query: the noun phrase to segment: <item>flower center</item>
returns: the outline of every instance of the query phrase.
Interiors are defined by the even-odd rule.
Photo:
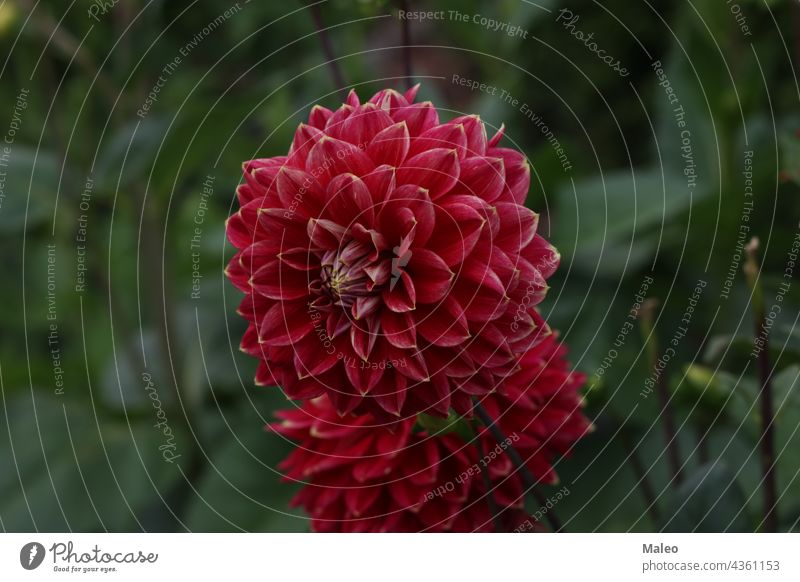
[[[321,296],[329,299],[332,304],[348,308],[360,297],[368,297],[376,295],[380,292],[378,282],[375,278],[378,264],[378,257],[376,252],[359,241],[352,240],[339,249],[327,251],[322,257],[321,262],[320,278],[312,284],[312,290]]]

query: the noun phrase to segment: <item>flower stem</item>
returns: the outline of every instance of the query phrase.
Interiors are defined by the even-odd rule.
[[[494,493],[489,476],[488,467],[481,471],[483,483],[486,490],[487,502],[495,533],[499,533],[503,531],[502,525],[499,516],[499,508],[495,498]],[[482,441],[476,430],[475,441],[478,454],[480,459],[484,458],[485,453]]]
[[[487,428],[495,440],[499,443],[509,443],[505,450],[515,467],[519,471],[524,485],[527,491],[531,492],[535,498],[542,506],[546,506],[547,500],[536,487],[537,481],[529,470],[518,452],[513,446],[494,420],[491,417],[483,406],[477,399],[473,399],[473,407],[478,417]],[[564,532],[563,525],[552,510],[547,511],[547,517],[551,527],[554,532]]]
[[[659,345],[657,336],[654,329],[654,312],[657,305],[657,300],[653,298],[648,298],[641,307],[641,331],[647,350],[650,367],[657,374],[656,385],[661,407],[662,425],[666,442],[668,463],[675,483],[680,485],[682,478],[680,456],[674,412],[670,402],[666,370],[657,371],[659,352]]]
[[[347,94],[345,81],[334,52],[332,43],[323,19],[320,4],[316,3],[309,6],[312,18],[317,29],[321,45],[334,83],[341,96],[343,101],[347,98]]]
[[[644,466],[634,447],[630,435],[623,429],[620,433],[623,445],[627,452],[631,467],[637,479],[638,487],[647,506],[646,510],[654,524],[660,523],[660,512],[657,503],[655,493]]]
[[[407,88],[409,89],[414,85],[411,46],[410,22],[408,18],[400,19],[401,25],[402,42],[403,48],[404,74]],[[409,7],[408,0],[396,0],[401,10],[408,13]]]
[[[768,334],[765,325],[765,310],[762,289],[759,278],[759,267],[757,255],[759,240],[754,237],[746,247],[746,259],[743,269],[752,293],[752,300],[754,315],[754,328],[756,345],[760,347],[758,354],[758,366],[761,388],[759,393],[761,426],[760,448],[764,487],[764,529],[769,532],[776,532],[778,524],[777,507],[777,485],[774,452],[774,410],[769,353]]]

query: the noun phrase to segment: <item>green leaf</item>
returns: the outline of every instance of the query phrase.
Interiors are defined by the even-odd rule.
[[[93,419],[84,406],[61,398],[37,395],[33,400],[30,395],[21,396],[8,403],[7,416],[0,417],[0,434],[11,437],[8,446],[0,447],[0,464],[9,468],[0,474],[0,512],[6,529],[14,531],[133,531],[143,527],[137,516],[168,491],[180,477],[177,467],[164,462],[159,450],[160,435],[149,421],[134,423],[116,422],[108,418]]]
[[[59,179],[61,168],[56,158],[53,154],[24,147],[16,145],[11,148],[8,168],[0,168],[0,180],[4,178],[4,183],[0,183],[0,190],[4,195],[0,204],[0,233],[7,235],[14,235],[33,228],[46,220],[55,202],[56,192],[59,192]],[[65,193],[61,191],[62,201]]]
[[[674,532],[744,532],[753,531],[747,511],[747,499],[734,474],[722,460],[712,464],[701,466],[693,473],[675,490],[669,494],[663,512],[663,531]]]
[[[212,411],[208,420],[219,436],[213,438],[214,447],[207,451],[209,465],[197,486],[197,494],[192,496],[187,514],[187,524],[192,531],[261,531],[284,532],[308,530],[308,518],[288,506],[297,486],[281,481],[282,473],[276,465],[287,456],[293,445],[273,432],[264,428],[266,418],[253,408],[249,402],[234,411]],[[279,390],[270,390],[266,399],[263,390],[255,398],[260,409],[273,410],[278,402],[282,402],[282,395]]]
[[[658,242],[658,235],[676,216],[690,205],[692,198],[683,175],[676,173],[664,174],[657,167],[638,171],[617,171],[575,182],[557,192],[558,205],[553,232],[556,245],[562,253],[574,260],[576,268],[606,276],[616,276],[623,271],[634,270],[652,257]]]
[[[167,124],[158,117],[153,116],[127,124],[114,133],[109,141],[102,149],[95,166],[98,187],[106,191],[115,191],[119,182],[120,189],[135,184],[141,188],[140,179],[146,178],[160,144],[164,138]]]

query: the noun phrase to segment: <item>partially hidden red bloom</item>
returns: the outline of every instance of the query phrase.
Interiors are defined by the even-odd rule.
[[[590,427],[582,412],[578,390],[584,380],[583,374],[570,373],[563,356],[565,351],[552,334],[522,357],[522,370],[508,379],[498,391],[482,399],[484,406],[506,436],[507,443],[498,443],[483,427],[478,434],[484,456],[479,458],[478,447],[454,432],[432,436],[409,419],[394,424],[392,428],[376,426],[370,415],[340,417],[326,396],[304,402],[302,407],[278,412],[281,421],[271,426],[298,446],[280,466],[287,474],[288,479],[306,483],[292,502],[305,508],[312,519],[312,528],[317,531],[402,532],[431,531],[491,531],[493,526],[487,503],[483,471],[489,476],[493,496],[500,508],[499,519],[507,531],[529,520],[523,509],[523,487],[521,477],[505,452],[509,444],[518,451],[535,477],[545,483],[557,482],[551,463],[556,456],[565,454]]]
[[[241,209],[228,220],[227,235],[238,251],[225,270],[229,278],[246,295],[237,311],[250,322],[240,347],[261,361],[255,380],[260,385],[280,385],[291,399],[311,399],[326,393],[339,413],[369,411],[384,419],[410,416],[422,411],[445,417],[451,408],[464,415],[470,408],[470,397],[486,395],[518,367],[519,356],[544,336],[546,328],[533,307],[542,300],[560,255],[537,232],[537,215],[523,205],[529,188],[530,170],[526,159],[519,151],[498,146],[503,130],[489,140],[480,117],[468,114],[443,123],[431,102],[414,103],[417,87],[404,94],[384,89],[362,104],[354,91],[336,112],[315,105],[307,122],[298,127],[288,155],[245,162],[244,181],[237,192]]]

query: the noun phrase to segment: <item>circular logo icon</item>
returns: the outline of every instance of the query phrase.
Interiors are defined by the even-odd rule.
[[[23,568],[27,570],[32,570],[41,565],[45,557],[45,549],[43,545],[37,542],[30,542],[23,546],[20,552],[20,562]]]

